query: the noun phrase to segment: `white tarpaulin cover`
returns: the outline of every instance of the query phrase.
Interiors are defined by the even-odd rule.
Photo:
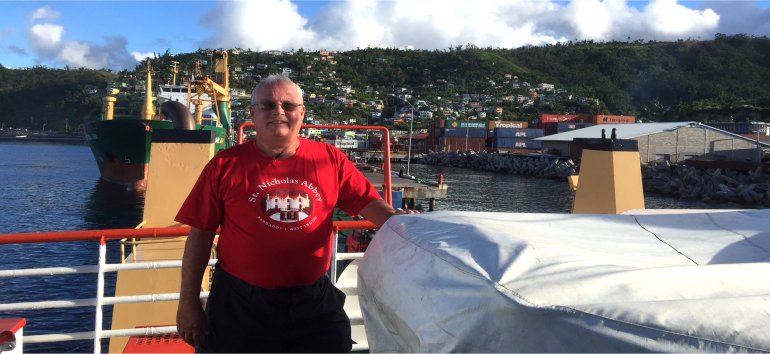
[[[371,352],[683,352],[770,351],[770,209],[686,214],[642,215],[592,215],[521,213],[441,212],[393,217],[378,231],[359,268],[358,289]]]

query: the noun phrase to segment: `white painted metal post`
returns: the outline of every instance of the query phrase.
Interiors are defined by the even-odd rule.
[[[336,286],[337,260],[337,253],[339,234],[338,230],[335,229],[333,236],[334,241],[333,242],[332,257],[331,255],[330,275],[332,284]]]
[[[99,252],[99,263],[97,275],[97,290],[95,314],[94,346],[94,354],[98,354],[101,353],[101,344],[100,344],[103,316],[102,307],[104,295],[104,267],[106,263],[106,242],[103,236],[100,241]]]

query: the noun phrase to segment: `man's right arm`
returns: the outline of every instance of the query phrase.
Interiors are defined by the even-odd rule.
[[[381,199],[374,199],[365,206],[359,213],[362,216],[366,219],[374,223],[379,229],[392,215],[409,214],[417,214],[420,212],[416,210],[405,210],[400,208],[396,209]]]
[[[193,346],[199,344],[199,340],[206,331],[205,315],[200,300],[200,294],[202,278],[211,253],[211,249],[215,235],[214,232],[205,231],[192,227],[186,242],[182,262],[180,296],[177,314],[177,331],[184,340]]]

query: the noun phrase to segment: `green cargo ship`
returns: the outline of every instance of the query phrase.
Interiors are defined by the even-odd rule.
[[[177,101],[164,102],[156,116],[151,87],[152,81],[149,66],[145,90],[146,96],[142,116],[134,118],[120,118],[114,116],[114,106],[117,99],[117,90],[113,90],[104,100],[104,110],[99,120],[90,122],[85,125],[85,138],[91,149],[97,163],[102,179],[109,182],[124,185],[128,188],[140,191],[145,190],[150,156],[150,149],[153,131],[165,129],[211,130],[216,132],[216,151],[223,150],[231,145],[229,80],[227,66],[227,52],[221,51],[215,53],[214,64],[214,80],[206,76],[198,75],[189,83],[190,93],[188,101],[195,107],[193,115],[189,107]],[[203,122],[201,108],[203,94],[215,100],[211,105],[216,111],[218,120]]]

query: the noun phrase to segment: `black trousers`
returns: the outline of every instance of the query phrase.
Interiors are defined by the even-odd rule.
[[[227,273],[221,267],[216,269],[206,309],[207,327],[208,332],[204,337],[200,346],[196,347],[196,352],[332,352],[350,352],[352,346],[350,321],[343,309],[345,294],[334,286],[326,275],[308,287],[271,290],[255,287]]]

